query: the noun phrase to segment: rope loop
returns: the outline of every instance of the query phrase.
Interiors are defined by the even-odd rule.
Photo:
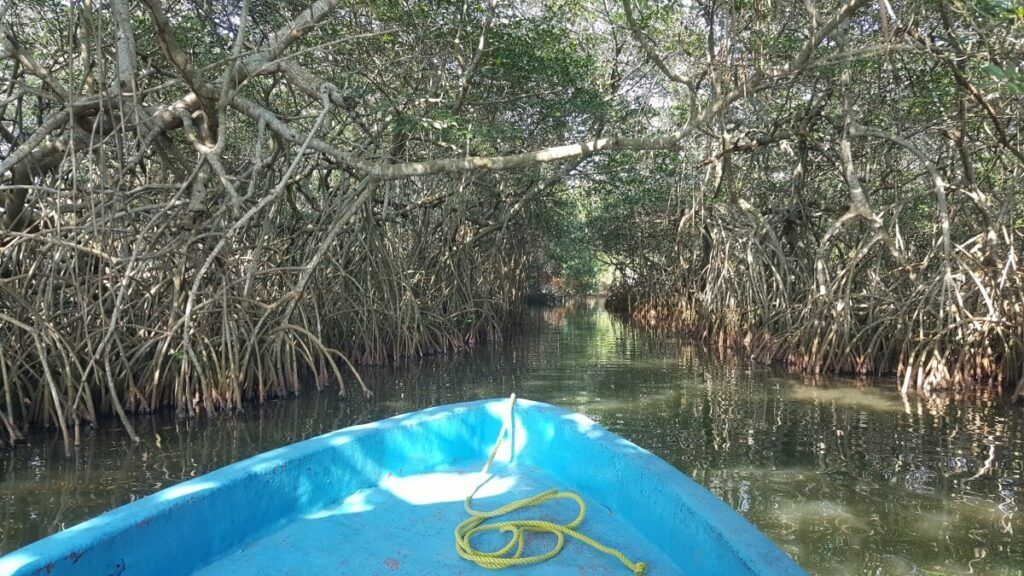
[[[642,562],[632,562],[619,550],[606,546],[576,530],[585,518],[586,506],[581,496],[573,492],[550,489],[530,497],[517,500],[490,511],[475,510],[472,506],[472,494],[465,499],[464,506],[469,517],[457,526],[455,532],[455,547],[461,557],[487,569],[499,569],[541,563],[558,555],[564,549],[566,537],[571,537],[617,559],[637,576],[645,576],[647,566]],[[519,510],[536,506],[558,499],[573,500],[578,506],[579,512],[572,521],[562,524],[543,520],[519,519],[487,522]],[[472,537],[489,531],[497,531],[508,536],[508,541],[499,549],[492,551],[484,551],[473,548]],[[555,536],[555,543],[549,550],[535,554],[525,555],[525,536],[530,533],[546,533]]]

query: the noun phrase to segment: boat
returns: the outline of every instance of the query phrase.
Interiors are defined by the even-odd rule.
[[[503,572],[532,576],[594,574],[648,574],[805,575],[803,570],[750,523],[700,485],[664,461],[583,416],[548,404],[510,398],[435,407],[344,429],[261,454],[167,488],[0,557],[0,575],[269,575],[372,574],[463,575],[492,574],[488,563],[512,561]],[[499,519],[488,513],[518,507]]]

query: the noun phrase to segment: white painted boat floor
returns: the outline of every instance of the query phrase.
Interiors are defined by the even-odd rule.
[[[538,565],[495,571],[483,569],[459,557],[454,548],[454,529],[466,516],[462,500],[484,477],[478,472],[461,472],[457,470],[403,477],[400,472],[388,476],[379,486],[358,491],[334,507],[300,517],[222,557],[196,573],[205,576],[258,575],[479,575],[525,574],[531,576],[562,575],[609,575],[630,576],[631,572],[616,559],[568,537],[564,551],[555,558]],[[647,563],[649,576],[681,574],[670,559],[608,509],[582,494],[589,508],[579,531],[621,551],[632,560]],[[477,509],[489,510],[551,488],[564,488],[536,468],[515,467],[497,471],[473,502]],[[570,500],[558,500],[524,511],[517,516],[566,523],[576,516],[576,504]],[[553,536],[535,534],[528,536],[527,553],[546,550],[554,544]],[[506,537],[495,532],[473,539],[478,548],[489,550],[499,548]],[[468,466],[464,470],[480,470],[480,463]]]

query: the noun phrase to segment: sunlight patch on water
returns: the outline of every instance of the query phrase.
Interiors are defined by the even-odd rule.
[[[867,534],[871,532],[871,528],[865,520],[846,505],[839,502],[826,500],[804,500],[802,501],[785,501],[780,503],[776,515],[779,522],[799,527],[809,525],[823,526],[827,525],[847,534]]]
[[[920,537],[935,541],[941,541],[956,522],[954,515],[949,510],[939,510],[937,511],[923,511],[913,515],[912,523],[916,534]]]
[[[789,397],[793,400],[801,402],[824,403],[845,407],[865,409],[878,412],[895,411],[904,411],[904,405],[898,397],[893,397],[876,390],[857,388],[832,388],[803,385],[794,385],[790,391]]]
[[[724,477],[736,476],[735,477],[756,479],[777,484],[797,484],[802,485],[809,479],[822,477],[823,471],[804,467],[771,468],[751,466],[736,466],[719,471],[715,473]]]
[[[975,496],[968,496],[957,500],[949,501],[945,505],[957,521],[970,525],[980,525],[994,527],[1004,532],[1013,533],[1015,527],[1019,529],[1021,522],[1012,501],[999,503]]]
[[[572,406],[574,410],[597,415],[612,414],[624,414],[638,411],[659,409],[668,406],[674,409],[679,406],[679,393],[675,391],[670,392],[637,394],[631,397],[621,397],[611,396],[607,392],[600,394],[582,393],[572,396],[553,399],[554,403],[566,406]]]

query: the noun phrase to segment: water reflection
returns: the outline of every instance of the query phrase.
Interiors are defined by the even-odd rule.
[[[71,458],[65,458],[57,438],[38,437],[7,455],[0,487],[0,549],[5,551],[165,486],[280,445],[342,427],[432,405],[516,393],[524,397],[556,403],[584,413],[673,463],[749,518],[814,574],[982,573],[1019,575],[1024,564],[1024,535],[1017,504],[1024,489],[1024,421],[1020,410],[992,398],[925,400],[853,381],[797,379],[734,359],[713,358],[692,345],[625,327],[592,303],[533,312],[521,337],[461,355],[409,362],[397,367],[366,370],[365,379],[378,393],[371,402],[321,392],[251,408],[244,414],[213,419],[177,420],[165,415],[138,420],[141,444],[127,442],[114,423],[86,435]]]

